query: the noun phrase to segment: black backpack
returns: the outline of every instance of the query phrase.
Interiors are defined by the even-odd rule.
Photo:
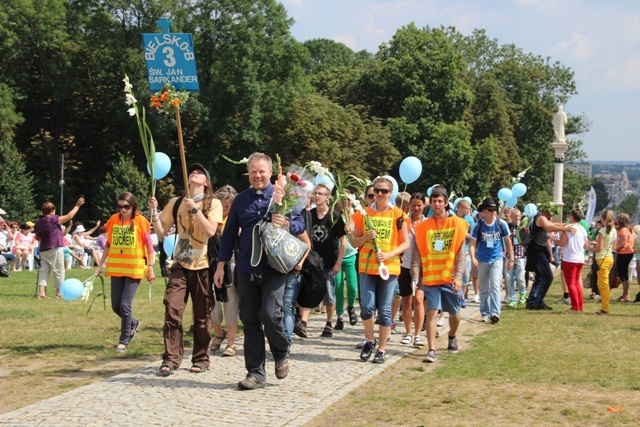
[[[318,306],[325,296],[327,289],[324,264],[322,257],[313,249],[313,239],[311,230],[312,224],[311,212],[305,210],[306,229],[312,244],[308,255],[303,264],[301,273],[302,275],[302,282],[297,301],[301,307],[310,308]]]

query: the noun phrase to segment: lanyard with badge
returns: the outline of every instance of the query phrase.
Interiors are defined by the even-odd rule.
[[[442,233],[439,227],[438,226],[438,221],[434,216],[434,220],[438,234],[439,239],[438,237],[435,241],[434,244],[434,250],[437,251],[443,251],[444,249],[444,241],[442,238]]]

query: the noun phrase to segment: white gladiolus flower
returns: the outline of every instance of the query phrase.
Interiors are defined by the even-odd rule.
[[[136,114],[136,108],[131,108],[127,110],[130,116],[135,116]]]
[[[130,93],[126,93],[126,99],[125,103],[130,106],[137,102],[136,98],[131,94]]]

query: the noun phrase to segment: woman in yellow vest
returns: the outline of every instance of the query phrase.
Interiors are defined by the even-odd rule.
[[[361,316],[365,330],[366,340],[360,355],[361,360],[368,361],[377,343],[374,334],[374,309],[378,306],[380,314],[379,337],[380,341],[378,349],[373,360],[374,363],[384,363],[386,343],[392,321],[391,316],[391,307],[398,276],[400,272],[400,255],[409,248],[408,227],[408,216],[389,202],[393,187],[392,182],[385,177],[378,177],[373,181],[374,203],[353,215],[354,230],[350,237],[350,243],[355,247],[359,247],[358,270],[360,275],[359,286],[361,302]],[[376,294],[379,300],[376,305]]]
[[[141,322],[132,316],[132,303],[141,280],[145,276],[150,283],[155,279],[153,268],[154,254],[153,245],[150,234],[150,223],[144,216],[137,212],[138,206],[135,196],[128,192],[123,192],[119,197],[117,203],[118,213],[113,214],[104,226],[107,233],[107,244],[94,275],[99,275],[106,261],[106,269],[105,276],[111,277],[111,295],[112,309],[121,319],[121,330],[117,352],[126,352],[129,343],[133,340]]]

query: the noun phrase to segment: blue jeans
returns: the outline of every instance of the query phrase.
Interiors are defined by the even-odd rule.
[[[361,316],[362,320],[370,320],[373,316],[374,310],[378,307],[380,318],[380,326],[391,326],[392,321],[391,316],[391,308],[397,281],[397,276],[390,276],[386,281],[379,276],[361,273],[360,276]],[[379,299],[376,305],[376,292]]]
[[[286,279],[283,300],[284,331],[290,346],[292,342],[292,336],[295,325],[295,307],[301,286],[301,274],[297,274],[289,273]]]
[[[519,295],[523,295],[526,293],[525,280],[525,258],[514,259],[514,266],[512,270],[508,272],[507,284],[507,288],[510,301],[516,302],[516,298],[514,284],[514,280],[518,290]]]
[[[480,296],[480,310],[482,317],[489,317],[493,315],[500,316],[500,296],[502,273],[503,261],[502,256],[493,262],[489,263],[478,261],[478,269]]]
[[[535,259],[535,278],[527,301],[527,305],[540,306],[543,302],[553,280],[553,274],[550,267],[548,258],[542,250],[536,252],[538,253],[531,254],[536,257]]]

